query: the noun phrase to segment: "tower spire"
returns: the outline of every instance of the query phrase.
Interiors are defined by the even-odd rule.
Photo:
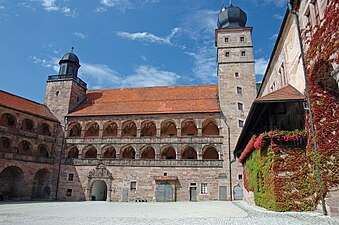
[[[232,6],[232,0],[229,0],[229,6]]]

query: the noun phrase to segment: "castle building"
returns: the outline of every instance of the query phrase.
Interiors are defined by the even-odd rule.
[[[87,84],[77,76],[81,61],[72,51],[61,58],[59,75],[48,76],[44,106],[4,92],[0,93],[13,99],[6,101],[0,100],[1,129],[0,182],[6,184],[0,187],[0,196],[4,199],[29,199],[31,195],[21,193],[32,193],[31,197],[64,200],[148,201],[158,201],[162,202],[242,199],[242,165],[233,160],[231,152],[234,148],[256,93],[252,39],[252,27],[246,27],[246,14],[239,7],[231,6],[221,8],[218,18],[218,27],[215,31],[215,44],[217,49],[218,85],[149,87],[139,88],[117,88],[105,90],[87,90]],[[28,156],[22,155],[20,144],[25,139],[31,146],[32,154]],[[26,115],[34,123],[31,132],[24,130]],[[49,126],[50,135],[40,135],[40,125],[45,123]],[[49,154],[41,155],[40,143],[48,146]],[[19,99],[24,103],[10,104]],[[33,178],[34,185],[28,185]],[[12,127],[12,120],[17,121]],[[26,107],[30,104],[36,107]]]

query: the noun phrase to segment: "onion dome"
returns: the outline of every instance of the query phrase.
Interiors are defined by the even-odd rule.
[[[238,7],[234,7],[231,3],[228,7],[222,7],[222,8],[218,15],[218,19],[217,26],[219,29],[222,28],[238,28],[245,27],[247,19],[247,15],[246,14],[243,10]]]

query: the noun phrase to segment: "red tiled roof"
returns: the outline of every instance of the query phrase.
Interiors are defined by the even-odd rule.
[[[104,115],[117,115],[150,114],[179,113],[220,112],[219,104],[217,97],[218,89],[217,85],[209,85],[205,86],[170,86],[154,87],[132,88],[121,88],[105,90],[93,90],[87,91],[88,100],[83,103],[71,113],[67,116],[81,116]]]
[[[292,86],[290,85],[287,86],[282,88],[276,91],[270,93],[266,95],[255,99],[255,102],[276,101],[287,101],[300,100],[304,100],[305,98],[306,97],[302,94]]]
[[[16,110],[30,114],[31,114],[51,120],[58,121],[56,118],[49,110],[45,105],[26,99],[12,94],[4,91],[0,90],[0,106],[2,106]]]

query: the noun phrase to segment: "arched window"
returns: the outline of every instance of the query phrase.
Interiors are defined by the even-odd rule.
[[[135,155],[136,153],[133,147],[129,146],[127,148],[126,146],[123,150],[122,148],[121,155],[121,159],[135,159]]]
[[[155,152],[154,148],[149,146],[146,146],[142,148],[141,153],[141,159],[155,159]]]
[[[111,146],[107,146],[103,148],[102,151],[103,153],[102,158],[116,158],[116,150]]]
[[[176,125],[173,121],[169,120],[165,121],[164,120],[161,124],[161,136],[177,136],[177,130]]]
[[[141,136],[156,136],[156,126],[154,122],[150,121],[144,121],[143,123],[142,121],[141,128]]]
[[[85,137],[90,137],[99,136],[99,127],[98,123],[94,122],[93,123],[89,123],[87,126],[87,128],[85,132]]]
[[[37,156],[40,157],[49,157],[49,152],[46,146],[44,145],[39,145],[37,151]]]
[[[137,133],[137,129],[136,124],[132,121],[127,121],[122,124],[122,134],[120,135],[125,136],[132,136],[136,137]]]
[[[214,120],[205,120],[202,125],[203,126],[202,131],[202,135],[205,136],[219,136],[219,129]]]
[[[13,115],[8,113],[5,113],[1,116],[0,121],[0,125],[2,126],[11,127],[15,127],[16,123],[16,119]]]
[[[217,151],[214,147],[210,146],[206,146],[208,147],[204,148],[203,153],[202,159],[205,160],[218,160],[219,158],[219,156]]]
[[[103,136],[117,136],[117,133],[118,127],[116,123],[110,121],[106,123],[105,123],[103,127]]]
[[[94,159],[92,158],[97,158],[97,151],[95,147],[93,146],[87,146],[89,147],[85,147],[83,151],[84,158],[90,159],[88,158]]]
[[[81,125],[77,122],[73,123],[72,123],[68,125],[69,133],[69,137],[80,137],[81,135],[81,129],[82,129]]]
[[[21,127],[21,129],[25,131],[34,132],[34,124],[32,120],[28,119],[24,119],[22,122]]]
[[[69,147],[67,151],[66,150],[67,154],[67,158],[78,158],[79,152],[78,148],[75,146],[71,146],[73,147]]]
[[[183,122],[182,121],[181,130],[181,136],[196,136],[198,134],[198,130],[196,125],[194,121],[192,120],[187,120]]]
[[[51,136],[51,134],[50,129],[48,124],[44,123],[42,125],[42,134],[47,136]]]
[[[161,152],[161,159],[176,159],[176,152],[174,148],[170,146],[163,148],[163,150]]]
[[[197,154],[194,148],[189,146],[187,147],[185,147],[182,152],[181,159],[187,159],[191,160],[192,158],[192,160],[197,159]]]
[[[18,146],[18,154],[32,156],[32,144],[30,142],[23,140],[25,141],[21,141]]]
[[[11,140],[9,138],[5,137],[1,137],[0,140],[0,152],[11,152]]]

